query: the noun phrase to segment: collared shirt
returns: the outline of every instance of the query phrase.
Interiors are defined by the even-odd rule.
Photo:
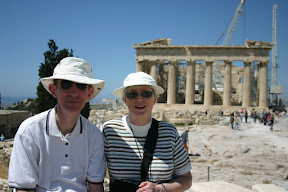
[[[105,176],[105,163],[103,137],[102,133],[98,128],[80,115],[73,131],[63,136],[56,123],[55,108],[49,112],[47,111],[34,116],[24,121],[20,126],[14,139],[14,144],[11,156],[9,170],[9,186],[21,189],[35,189],[35,191],[87,191],[86,185],[86,181],[93,183],[102,183]]]

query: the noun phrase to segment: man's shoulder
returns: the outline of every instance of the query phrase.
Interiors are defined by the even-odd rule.
[[[45,111],[30,117],[23,121],[19,127],[18,132],[19,134],[23,133],[27,130],[29,129],[33,129],[37,126],[38,128],[41,124],[45,123],[45,122],[47,118],[48,111]]]
[[[83,126],[83,130],[84,129],[94,132],[101,132],[101,130],[94,124],[83,116],[81,114],[80,119],[81,117],[81,122]]]

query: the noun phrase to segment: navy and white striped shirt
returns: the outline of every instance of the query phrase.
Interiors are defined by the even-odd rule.
[[[121,119],[110,120],[104,124],[103,130],[105,141],[105,152],[110,178],[120,179],[136,183],[141,182],[141,166],[143,155],[143,148],[145,143],[146,137],[140,137],[134,136],[126,121],[126,116]],[[164,121],[159,121],[158,128],[158,138],[153,157],[152,163],[151,163],[147,178],[150,182],[168,181],[172,180],[174,175],[183,175],[191,170],[191,165],[190,160],[175,126]]]

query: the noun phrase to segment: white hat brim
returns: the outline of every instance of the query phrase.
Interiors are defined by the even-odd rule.
[[[157,85],[145,84],[134,84],[136,85],[132,85],[121,87],[119,88],[114,90],[113,92],[114,96],[119,97],[117,98],[122,98],[123,93],[124,89],[128,88],[126,87],[137,86],[149,86],[153,88],[155,92],[155,94],[159,95],[163,93],[164,93],[164,89],[161,87]]]

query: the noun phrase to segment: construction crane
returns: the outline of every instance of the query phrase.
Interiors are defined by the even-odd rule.
[[[241,0],[241,1],[236,10],[233,16],[228,29],[224,38],[222,45],[229,45],[232,37],[237,25],[241,15],[242,14],[245,1],[246,0]],[[224,35],[224,33],[221,34]]]
[[[279,5],[275,4],[273,6],[273,12],[272,31],[272,42],[274,45],[272,49],[272,70],[271,74],[272,78],[271,79],[270,90],[270,94],[272,94],[272,98],[271,105],[274,106],[278,106],[278,94],[281,94],[282,92],[282,87],[280,86],[278,86],[278,71],[279,65],[277,60],[278,58],[277,38],[277,34],[278,16],[278,6]]]
[[[241,1],[236,10],[233,16],[226,34],[223,32],[219,38],[216,43],[217,46],[222,37],[223,36],[225,35],[224,40],[222,44],[223,45],[229,45],[232,37],[237,25],[241,15],[242,14],[245,1],[246,0],[241,0]],[[223,88],[223,79],[220,74],[219,69],[217,69],[216,65],[213,65],[213,80],[214,84],[213,85],[216,90],[220,85],[220,87],[222,86]],[[217,85],[218,83],[218,86]]]
[[[277,23],[278,17],[277,19],[278,12],[277,14],[278,5],[276,4],[274,4],[273,9],[273,15],[272,32],[272,42],[274,45],[272,49],[272,78],[271,85],[277,85],[278,81],[277,83],[278,64],[277,60],[278,54],[277,55],[278,50],[277,45]]]

